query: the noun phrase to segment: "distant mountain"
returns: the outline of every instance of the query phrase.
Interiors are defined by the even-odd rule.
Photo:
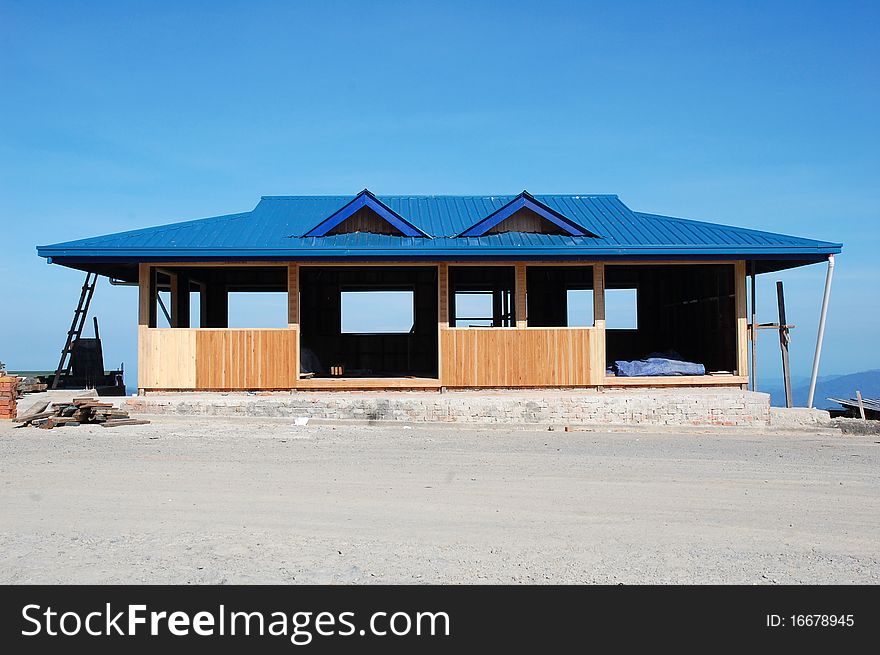
[[[835,408],[841,408],[838,404],[827,400],[828,397],[845,398],[854,398],[858,389],[863,397],[880,398],[880,369],[875,369],[842,375],[820,377],[817,381],[817,385],[814,400],[815,406],[822,409]],[[798,380],[793,380],[793,401],[795,406],[805,406],[809,392],[809,381],[800,384]],[[771,394],[771,405],[776,406],[785,406],[785,396],[783,386],[774,386],[760,389]]]

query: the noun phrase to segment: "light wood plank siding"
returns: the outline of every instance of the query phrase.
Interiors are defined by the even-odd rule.
[[[441,385],[451,387],[500,387],[587,386],[591,384],[591,342],[594,332],[593,328],[529,328],[525,329],[507,328],[452,328],[441,330]]]
[[[197,389],[196,366],[197,357],[196,342],[196,330],[178,329],[152,329],[139,325],[138,351],[138,389]]]
[[[294,387],[297,378],[296,363],[296,330],[274,329],[209,329],[196,331],[197,368],[196,373],[196,386],[200,389],[289,389]]]
[[[295,387],[297,379],[297,342],[298,330],[278,329],[151,329],[141,326],[139,330],[139,358],[138,387],[142,389],[192,389],[207,390],[290,389]]]

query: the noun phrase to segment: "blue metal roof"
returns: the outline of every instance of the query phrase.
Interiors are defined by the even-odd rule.
[[[346,196],[264,196],[252,211],[166,225],[38,247],[38,254],[60,264],[87,264],[91,262],[128,262],[166,260],[285,260],[334,258],[385,259],[520,258],[698,258],[717,257],[787,261],[773,269],[817,261],[842,250],[841,244],[742,228],[632,211],[615,195],[536,195],[531,197],[586,231],[584,236],[511,232],[470,237],[460,235],[523,195],[477,196],[375,196],[382,204],[428,237],[356,233],[303,237],[358,198],[359,194]]]

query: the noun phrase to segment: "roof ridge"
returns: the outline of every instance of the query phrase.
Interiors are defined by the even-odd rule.
[[[515,193],[487,194],[384,194],[376,193],[375,196],[381,198],[491,198],[514,197],[520,196],[522,192]],[[356,197],[360,194],[325,194],[303,195],[262,195],[260,199],[296,199],[335,198]],[[619,198],[618,194],[583,193],[571,194],[541,193],[529,193],[534,197],[554,197],[577,198],[588,197],[593,198],[608,197]]]

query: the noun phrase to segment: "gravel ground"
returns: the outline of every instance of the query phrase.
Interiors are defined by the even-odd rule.
[[[44,431],[0,422],[0,583],[880,583],[880,440],[875,436],[599,433],[485,430],[442,427],[294,426],[290,420],[158,418],[150,425],[109,429],[85,426]]]

